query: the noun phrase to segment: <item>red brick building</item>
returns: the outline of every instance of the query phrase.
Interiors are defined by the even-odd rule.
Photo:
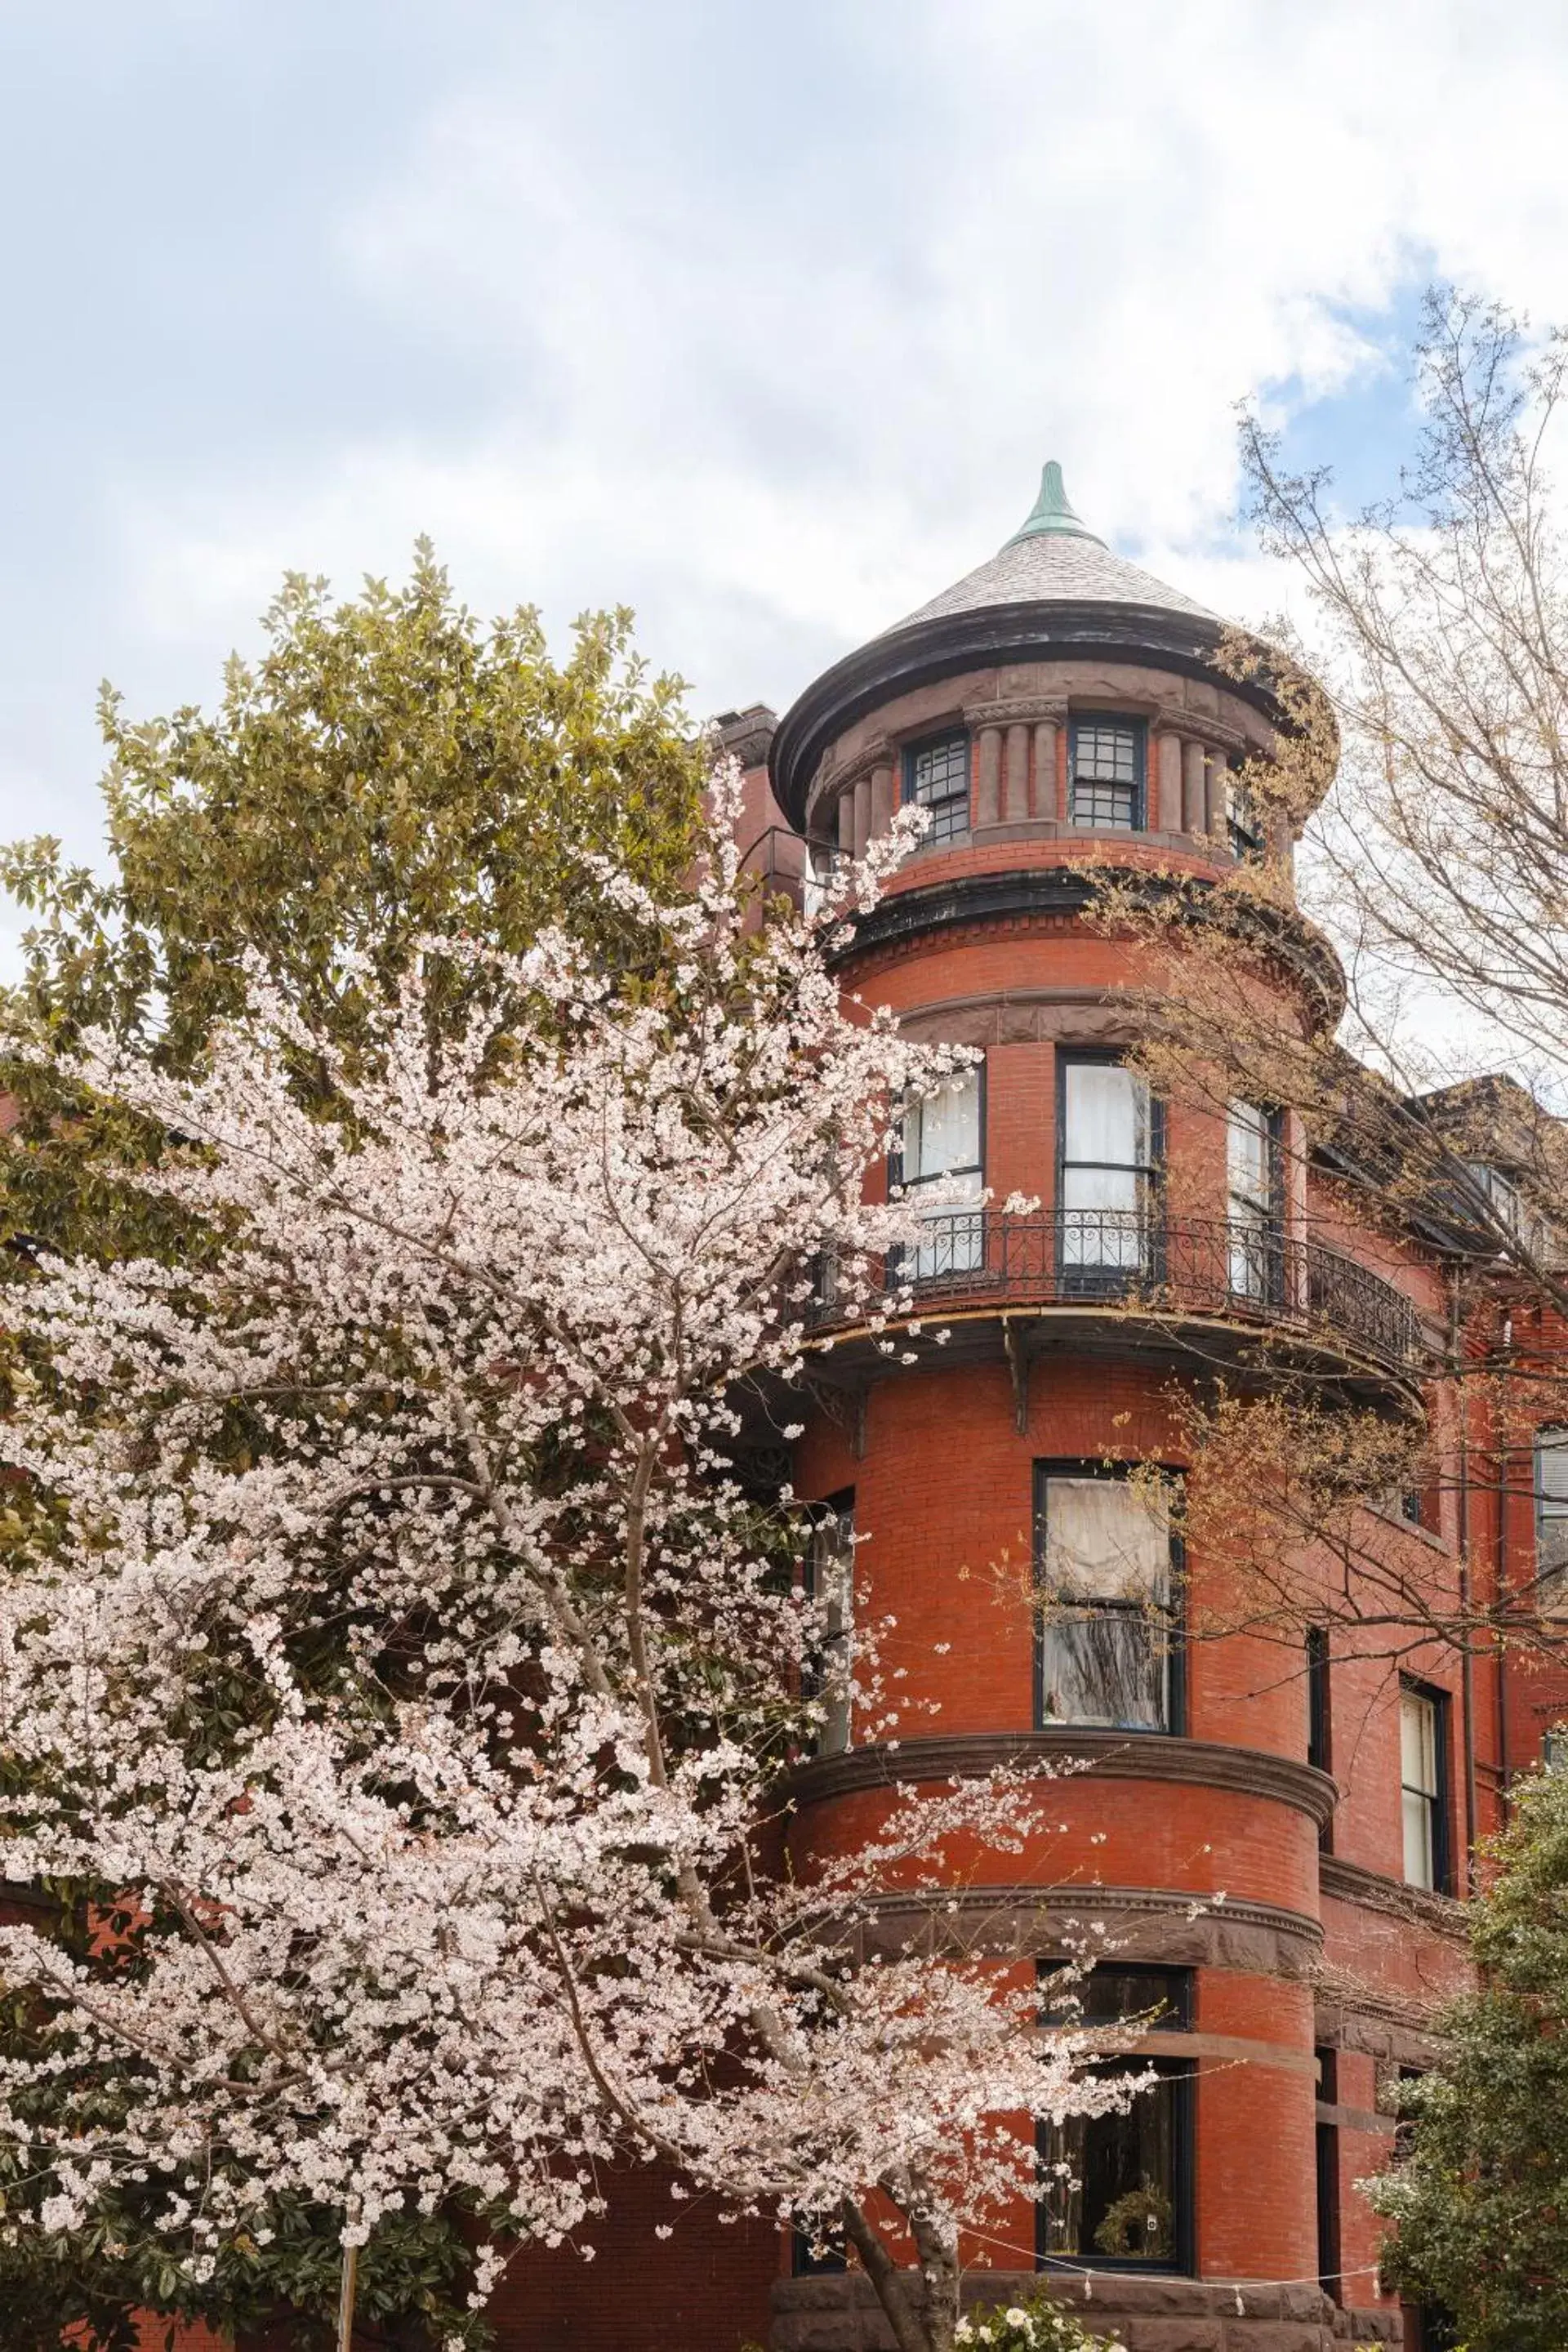
[[[779,724],[760,706],[724,722],[746,772],[753,864],[799,894],[834,846],[858,852],[909,798],[930,811],[927,839],[855,934],[843,981],[925,1035],[980,1048],[974,1080],[907,1123],[901,1180],[915,1190],[942,1171],[976,1197],[932,1208],[912,1267],[920,1321],[950,1336],[906,1365],[826,1308],[807,1421],[789,1473],[830,1529],[854,1523],[858,1607],[899,1621],[884,1652],[935,1712],[889,1752],[839,1721],[794,1787],[798,1864],[862,1836],[891,1776],[942,1781],[1022,1757],[1089,1765],[1059,1786],[1060,1831],[1026,1853],[978,1858],[955,1895],[968,1931],[1047,1965],[1072,1920],[1102,1919],[1118,1948],[1090,1985],[1091,2015],[1162,2011],[1148,2047],[1162,2079],[1131,2111],[1051,2140],[1079,2180],[972,2244],[976,2300],[1030,2291],[1042,2274],[1138,2352],[1322,2352],[1355,2342],[1439,2346],[1441,2326],[1380,2293],[1377,2228],[1354,2186],[1388,2154],[1390,2084],[1429,2062],[1432,2006],[1460,1980],[1469,1853],[1568,1705],[1568,1685],[1436,1648],[1398,1664],[1310,1639],[1293,1662],[1256,1635],[1184,1642],[1183,1622],[1224,1566],[1173,1551],[1155,1503],[1119,1465],[1152,1458],[1181,1473],[1170,1386],[1215,1363],[1257,1367],[1258,1339],[1350,1397],[1429,1414],[1446,1454],[1430,1493],[1390,1505],[1400,1540],[1427,1547],[1433,1578],[1533,1579],[1538,1535],[1534,1446],[1429,1376],[1455,1272],[1438,1239],[1352,1227],[1267,1106],[1160,1104],[1123,1064],[1138,951],[1087,922],[1082,853],[1216,879],[1237,856],[1291,856],[1287,835],[1259,840],[1234,769],[1273,745],[1279,711],[1214,668],[1215,616],[1110,552],[1070,511],[1053,466],[1031,516],[994,558],[810,684]],[[861,2282],[761,2223],[729,2225],[647,2173],[629,2179],[595,2259],[522,2257],[493,2312],[505,2352],[858,2352],[891,2344]],[[1331,954],[1301,928],[1300,984],[1336,991]],[[1042,1562],[1058,1605],[1042,1620],[1029,1581]],[[1140,1285],[1159,1292],[1159,1315],[1127,1311]]]
[[[1510,1773],[1535,1764],[1568,1686],[1436,1647],[1398,1663],[1310,1639],[1293,1663],[1256,1635],[1184,1643],[1182,1622],[1223,1568],[1198,1556],[1173,1561],[1169,1528],[1121,1463],[1179,1458],[1169,1405],[1172,1381],[1258,1361],[1258,1340],[1357,1401],[1428,1413],[1447,1453],[1430,1492],[1390,1504],[1399,1540],[1428,1548],[1434,1580],[1452,1580],[1462,1544],[1478,1576],[1533,1578],[1537,1528],[1531,1444],[1500,1444],[1482,1410],[1429,1377],[1455,1272],[1438,1240],[1355,1228],[1265,1106],[1159,1104],[1123,1064],[1138,951],[1087,923],[1083,853],[1217,879],[1237,856],[1292,856],[1288,835],[1261,840],[1234,775],[1241,758],[1269,753],[1280,712],[1215,669],[1215,618],[1111,552],[1070,511],[1054,466],[1025,526],[990,562],[811,683],[779,724],[760,707],[724,722],[747,773],[755,864],[798,893],[835,847],[858,852],[909,798],[927,806],[931,829],[845,957],[844,983],[926,1035],[982,1049],[973,1082],[906,1125],[902,1181],[951,1179],[912,1265],[920,1320],[950,1335],[907,1366],[848,1327],[813,1368],[810,1423],[792,1464],[796,1492],[856,1528],[858,1606],[898,1618],[896,1663],[941,1710],[889,1752],[838,1723],[795,1785],[798,1861],[857,1840],[876,1820],[887,1779],[979,1774],[1005,1757],[1089,1763],[1059,1789],[1062,1830],[1034,1853],[978,1862],[957,1894],[972,1930],[1048,1963],[1070,1919],[1103,1919],[1119,1948],[1090,1987],[1095,2014],[1163,2007],[1151,2048],[1163,2079],[1131,2111],[1054,2141],[1082,2183],[972,2245],[977,2297],[1021,2291],[1043,2273],[1142,2352],[1319,2352],[1345,2342],[1440,2344],[1442,2326],[1381,2294],[1377,2227],[1354,2188],[1390,2148],[1389,2084],[1429,2061],[1431,2009],[1461,1978],[1460,1912],[1473,1841],[1499,1823]],[[502,2316],[505,2345],[729,2351],[751,2335],[784,2352],[853,2352],[890,2342],[860,2282],[763,2232],[721,2231],[691,2216],[652,2263],[644,2231],[616,2232],[585,2280],[552,2265]],[[1332,997],[1333,958],[1301,927],[1299,970]],[[1043,1622],[1031,1602],[1028,1563],[1044,1563],[1059,1606]],[[1161,1297],[1158,1317],[1126,1312],[1140,1284]]]

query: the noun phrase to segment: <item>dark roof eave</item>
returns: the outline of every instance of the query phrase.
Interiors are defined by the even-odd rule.
[[[826,743],[866,711],[921,683],[1002,661],[1113,652],[1152,662],[1153,666],[1215,681],[1213,656],[1223,625],[1205,616],[1150,605],[1089,601],[1044,604],[1035,601],[942,614],[889,631],[845,656],[807,687],[781,719],[770,750],[769,767],[776,796],[794,824],[804,831],[806,792]],[[1274,724],[1279,720],[1272,698],[1262,685],[1226,680],[1226,689],[1253,703]]]

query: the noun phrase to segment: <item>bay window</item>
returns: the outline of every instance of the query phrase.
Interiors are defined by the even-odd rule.
[[[1036,1720],[1040,1727],[1077,1726],[1152,1731],[1177,1730],[1181,1713],[1173,1588],[1176,1552],[1164,1489],[1088,1465],[1041,1464],[1037,1468],[1035,1522],[1036,1593]]]
[[[902,1122],[900,1150],[891,1171],[893,1184],[902,1187],[921,1218],[923,1234],[915,1248],[905,1253],[898,1271],[905,1280],[931,1280],[980,1269],[984,1257],[984,1211],[979,1202],[983,1188],[983,1065],[957,1074],[931,1094],[908,1105]],[[921,1197],[941,1185],[945,1198],[924,1205]]]
[[[1070,1287],[1076,1276],[1084,1288],[1148,1271],[1161,1139],[1160,1109],[1142,1077],[1110,1055],[1058,1056],[1058,1214],[1061,1265]]]

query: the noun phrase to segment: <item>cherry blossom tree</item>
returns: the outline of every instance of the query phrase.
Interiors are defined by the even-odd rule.
[[[905,1097],[940,1087],[967,1055],[901,1038],[890,1016],[841,1002],[827,950],[908,843],[901,830],[843,882],[815,921],[752,924],[731,846],[737,779],[721,774],[704,880],[673,907],[607,866],[603,887],[665,940],[659,979],[628,992],[562,933],[504,962],[454,1034],[448,940],[413,960],[390,1006],[349,1046],[311,1024],[259,973],[192,1076],[100,1038],[75,1075],[174,1140],[140,1181],[191,1237],[178,1262],[47,1258],[25,1287],[5,1452],[14,1477],[0,1612],[0,1811],[10,1881],[73,1890],[79,1934],[0,1929],[0,1976],[30,2027],[0,2063],[8,2230],[89,2233],[133,2200],[179,2249],[189,2309],[237,2242],[260,2245],[300,2200],[341,2216],[346,2343],[355,2252],[385,2220],[461,2200],[476,2221],[475,2314],[515,2246],[591,2231],[606,2162],[650,2157],[736,2210],[842,2223],[904,2352],[948,2352],[957,2337],[960,2225],[1037,2185],[1026,2117],[1099,2111],[1130,2093],[1090,2074],[1079,2033],[1039,2027],[1033,1969],[879,1931],[879,1894],[925,1889],[940,1919],[954,1841],[1020,1850],[1047,1829],[1039,1780],[895,1791],[864,1850],[826,1865],[793,1853],[777,1783],[851,1677],[858,1722],[887,1734],[902,1717],[868,1626],[824,1674],[826,1601],[805,1588],[791,1496],[758,1503],[735,1466],[746,1412],[771,1412],[787,1438],[818,1265],[875,1321],[899,1302],[879,1287],[910,1213],[862,1199]],[[290,1076],[305,1065],[331,1081],[307,1102]]]

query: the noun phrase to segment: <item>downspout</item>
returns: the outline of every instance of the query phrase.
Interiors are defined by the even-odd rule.
[[[1474,1888],[1474,1856],[1478,1832],[1478,1796],[1474,1706],[1474,1660],[1470,1610],[1472,1588],[1468,1553],[1470,1523],[1468,1413],[1468,1404],[1465,1387],[1459,1305],[1459,1268],[1455,1265],[1450,1287],[1450,1353],[1453,1365],[1458,1420],[1458,1591],[1462,1630],[1461,1664],[1461,1725],[1466,1813],[1465,1895],[1469,1895]]]

